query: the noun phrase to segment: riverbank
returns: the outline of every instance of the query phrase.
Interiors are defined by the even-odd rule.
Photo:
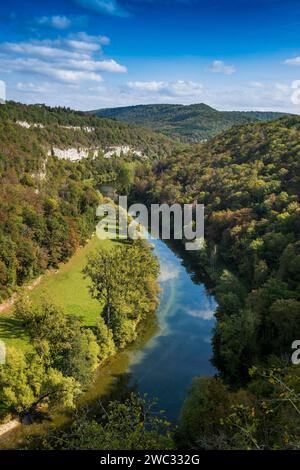
[[[144,324],[137,341],[111,359],[98,370],[94,383],[79,401],[79,406],[87,407],[97,414],[100,400],[119,399],[131,390],[136,390],[141,394],[148,393],[149,399],[158,398],[158,408],[166,410],[167,417],[172,421],[176,421],[187,391],[195,375],[213,375],[215,371],[210,362],[212,354],[210,340],[214,321],[215,301],[191,269],[186,264],[182,255],[160,240],[150,240],[154,247],[154,253],[159,259],[161,268],[160,279],[161,290],[160,303],[157,313],[157,321],[149,318]],[[6,435],[5,443],[1,440],[1,448],[12,448],[17,446],[28,436],[41,435],[68,423],[71,414],[63,410],[57,410],[51,416],[51,421],[25,426]],[[55,291],[55,282],[66,282],[65,287],[72,285],[69,275],[65,277],[62,272],[62,278],[55,276],[50,291]],[[41,285],[34,291],[38,295],[38,289],[42,289]],[[73,291],[69,291],[66,301]]]

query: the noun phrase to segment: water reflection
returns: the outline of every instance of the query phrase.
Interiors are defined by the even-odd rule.
[[[184,399],[193,377],[197,375],[213,375],[215,371],[210,361],[212,355],[210,338],[215,319],[214,314],[216,307],[216,303],[203,284],[198,283],[199,279],[191,275],[183,264],[182,258],[178,256],[161,240],[152,240],[155,252],[160,260],[161,270],[160,280],[162,289],[160,306],[158,312],[158,319],[159,329],[142,350],[131,355],[129,370],[131,377],[130,384],[136,384],[140,393],[147,393],[150,398],[158,398],[160,408],[165,410],[168,417],[173,420],[177,418]]]

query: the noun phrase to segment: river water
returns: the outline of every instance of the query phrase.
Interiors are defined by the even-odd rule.
[[[160,303],[157,314],[158,322],[158,327],[153,335],[142,348],[129,353],[129,364],[127,372],[129,373],[129,384],[136,385],[139,392],[148,394],[149,398],[157,398],[159,407],[165,411],[168,418],[174,420],[178,417],[179,412],[193,378],[197,376],[213,375],[215,371],[210,361],[212,354],[211,343],[212,329],[215,322],[214,313],[216,309],[216,303],[213,297],[207,291],[204,284],[197,283],[196,278],[183,264],[182,258],[178,255],[164,241],[151,239],[151,242],[154,246],[154,252],[158,257],[161,269],[160,284],[162,289]]]

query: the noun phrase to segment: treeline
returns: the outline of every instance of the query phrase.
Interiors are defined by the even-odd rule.
[[[27,105],[10,101],[0,107],[0,122],[13,124],[19,121],[31,124],[40,124],[45,127],[32,127],[26,130],[26,134],[30,138],[33,134],[44,146],[49,148],[54,145],[64,148],[71,147],[90,147],[95,148],[100,147],[104,149],[107,147],[117,145],[129,145],[141,151],[147,156],[152,158],[170,154],[174,143],[169,139],[163,135],[157,134],[148,129],[126,124],[109,119],[100,118],[81,112],[77,112],[70,109],[61,107],[53,108],[42,104],[32,105]],[[17,135],[19,131],[17,127],[14,131]],[[90,131],[86,131],[87,127]]]
[[[263,428],[256,436],[258,447],[292,447],[299,444],[299,413],[292,405],[287,412],[285,407],[291,403],[288,399],[280,401],[279,389],[273,390],[273,379],[261,381],[249,376],[249,371],[253,366],[269,370],[279,368],[275,375],[287,388],[282,393],[292,390],[297,403],[300,390],[299,367],[291,365],[292,343],[300,337],[300,162],[299,158],[300,117],[287,117],[273,122],[253,124],[234,129],[205,144],[174,154],[172,158],[155,163],[153,167],[140,174],[132,197],[138,199],[142,197],[148,202],[187,203],[198,201],[205,204],[206,242],[205,250],[194,256],[198,256],[199,269],[206,269],[215,284],[215,294],[218,301],[217,320],[213,338],[213,362],[220,371],[221,379],[195,383],[185,407],[183,416],[185,429],[182,435],[188,435],[186,426],[196,427],[193,443],[201,447],[201,419],[208,410],[217,409],[215,399],[211,394],[215,393],[222,411],[219,419],[229,419],[228,404],[246,406],[242,399],[237,401],[232,394],[241,387],[249,410],[242,417],[233,409],[231,418],[245,419],[250,426],[251,408],[255,417],[259,414],[256,408],[257,404],[277,402],[279,410],[261,414],[261,423],[270,423],[269,432],[276,426],[276,418],[282,428],[287,427],[287,414],[298,429],[293,445],[289,436],[284,440],[276,438],[259,442]],[[209,410],[212,421],[205,439],[207,444],[210,432],[212,441],[217,438],[214,429],[219,417]],[[241,448],[251,444],[243,442]],[[186,419],[190,412],[191,419]]]
[[[174,139],[178,139],[183,142],[195,143],[212,138],[235,125],[239,125],[257,121],[264,121],[278,118],[284,115],[284,113],[268,112],[250,112],[228,111],[219,111],[205,104],[204,103],[188,105],[164,104],[143,105],[113,108],[98,110],[91,112],[96,115],[107,118],[113,118],[117,120],[131,124],[136,124],[146,126],[165,135]]]

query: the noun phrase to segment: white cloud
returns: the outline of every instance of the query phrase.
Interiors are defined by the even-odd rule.
[[[288,65],[300,65],[300,56],[299,56],[285,60],[285,62],[284,63]]]
[[[122,73],[127,73],[127,68],[113,59],[104,59],[100,60],[96,57],[101,51],[102,46],[110,43],[109,37],[104,36],[90,36],[83,32],[70,35],[64,38],[37,40],[32,40],[25,42],[8,42],[0,44],[0,50],[2,49],[0,68],[3,72],[14,71],[22,74],[19,79],[19,83],[23,82],[23,74],[30,76],[30,84],[35,80],[31,80],[35,75],[44,76],[60,82],[76,83],[91,82],[101,82],[104,78],[97,72]]]
[[[147,81],[143,82],[141,81],[127,82],[128,88],[132,90],[137,90],[144,93],[158,94],[166,96],[181,97],[179,96],[187,97],[192,96],[196,99],[202,93],[203,87],[201,83],[190,81],[179,80],[174,82],[156,81]]]
[[[71,36],[69,39],[64,40],[64,44],[72,48],[77,50],[82,51],[96,52],[101,50],[101,46],[110,44],[110,39],[106,36],[93,36],[89,35],[84,32],[81,32]]]
[[[132,89],[142,90],[149,91],[159,91],[163,89],[166,85],[165,82],[159,82],[155,81],[145,82],[138,81],[132,82],[132,81],[127,83],[128,87]]]
[[[92,81],[99,82],[104,81],[100,75],[93,72],[77,71],[72,70],[60,69],[46,68],[41,71],[41,73],[49,77],[52,77],[60,81],[71,82],[88,81]]]
[[[196,95],[196,96],[201,94],[203,89],[203,85],[202,84],[197,82],[189,81],[178,80],[178,81],[170,83],[168,86],[169,91],[175,95],[176,96],[187,96]]]
[[[23,55],[27,55],[43,57],[48,58],[58,58],[81,59],[88,58],[90,55],[80,53],[57,47],[56,48],[57,42],[55,41],[31,41],[33,42],[9,43],[4,43],[4,49],[10,52]]]
[[[16,86],[16,89],[19,91],[27,93],[44,93],[48,91],[49,91],[50,87],[46,84],[41,85],[34,83],[28,82],[30,83],[18,82]]]
[[[57,29],[62,29],[60,30],[66,29],[70,27],[72,23],[70,19],[66,16],[55,15],[53,16],[45,16],[37,18],[36,21],[37,24],[42,25],[48,26]]]
[[[225,65],[225,63],[221,60],[217,60],[213,61],[210,71],[211,71],[214,73],[222,73],[227,75],[231,75],[236,72],[236,68],[232,65]]]
[[[85,60],[79,61],[75,60],[71,60],[67,63],[71,66],[75,68],[82,68],[86,70],[95,71],[103,71],[117,73],[125,73],[127,72],[127,68],[125,66],[121,65],[114,60],[110,59],[108,60],[97,61],[91,60]]]

